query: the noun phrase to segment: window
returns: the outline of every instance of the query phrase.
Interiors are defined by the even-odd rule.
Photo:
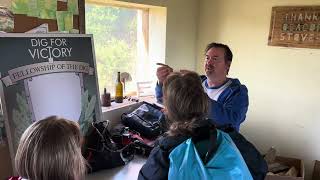
[[[98,78],[99,89],[102,94],[104,87],[114,96],[114,92],[117,72],[128,72],[131,76],[132,80],[125,83],[125,94],[129,94],[136,91],[136,83],[142,81],[155,81],[155,71],[153,66],[154,62],[149,62],[148,47],[149,36],[148,23],[148,9],[139,9],[111,6],[99,3],[86,3],[85,7],[86,31],[87,34],[93,34]]]

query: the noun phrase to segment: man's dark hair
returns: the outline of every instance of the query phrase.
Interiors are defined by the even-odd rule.
[[[225,59],[228,61],[232,61],[233,56],[232,52],[228,46],[224,44],[212,42],[213,43],[208,44],[205,50],[205,53],[212,48],[221,48],[225,50]]]

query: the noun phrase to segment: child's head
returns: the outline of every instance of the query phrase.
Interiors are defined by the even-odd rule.
[[[163,88],[164,98],[164,104],[166,108],[168,117],[169,118],[170,128],[169,134],[175,135],[180,134],[190,134],[195,127],[198,122],[197,121],[204,118],[206,116],[208,108],[208,101],[207,94],[204,92],[200,78],[198,74],[194,72],[180,73],[175,72],[168,76],[168,77],[164,82]]]
[[[58,119],[55,115],[39,121],[32,124],[23,134],[20,141],[15,158],[15,164],[17,172],[21,177],[33,180],[79,180],[84,179],[86,168],[86,164],[84,158],[82,157],[80,143],[80,136],[81,138],[79,127],[77,123],[63,119]]]

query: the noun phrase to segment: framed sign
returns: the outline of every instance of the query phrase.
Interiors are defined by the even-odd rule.
[[[320,48],[320,6],[284,6],[282,7],[272,7],[272,13],[270,27],[268,42],[268,45],[275,46],[291,47],[306,48]]]
[[[21,136],[25,129],[34,122],[53,115],[78,122],[82,133],[86,134],[89,124],[93,121],[101,121],[101,112],[96,74],[95,61],[93,46],[93,40],[91,35],[64,34],[0,34],[0,92],[2,113],[0,112],[0,143],[7,138],[12,162]],[[4,124],[4,129],[1,124]]]

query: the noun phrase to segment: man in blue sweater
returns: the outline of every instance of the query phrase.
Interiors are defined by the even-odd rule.
[[[229,47],[226,45],[218,43],[211,43],[207,45],[205,52],[205,68],[206,76],[199,76],[202,80],[202,85],[209,98],[209,111],[208,118],[217,126],[230,126],[234,128],[239,132],[240,125],[245,119],[249,104],[248,99],[248,91],[245,85],[242,85],[238,79],[229,78],[227,77],[230,67],[232,61],[233,55]],[[158,83],[156,87],[156,96],[157,100],[161,103],[163,94],[162,93],[162,83],[166,78],[173,70],[173,69],[165,64],[157,69]]]

